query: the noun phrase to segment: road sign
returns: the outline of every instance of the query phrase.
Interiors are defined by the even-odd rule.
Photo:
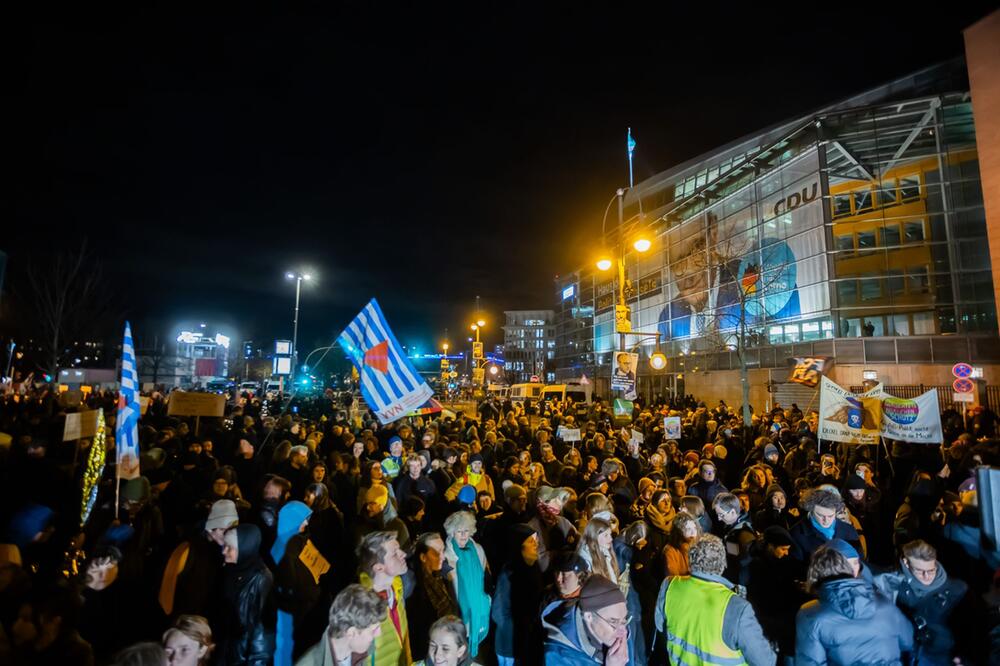
[[[540,379],[538,375],[532,375],[530,378],[530,383],[539,383]]]
[[[953,388],[956,393],[972,393],[975,388],[975,384],[972,380],[965,378],[956,378],[953,383]]]
[[[474,368],[472,371],[473,384],[481,385],[484,381],[484,368]]]
[[[478,360],[483,358],[483,342],[473,342],[473,358]]]
[[[446,358],[442,358],[440,364],[441,369],[446,369],[450,366],[450,361]]]
[[[953,375],[957,378],[967,378],[973,375],[973,367],[967,363],[960,362],[955,364],[952,369]]]
[[[953,393],[953,402],[960,403],[970,403],[974,402],[974,395],[971,393]]]

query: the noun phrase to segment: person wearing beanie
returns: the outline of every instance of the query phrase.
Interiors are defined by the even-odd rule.
[[[753,523],[757,531],[762,531],[771,526],[779,526],[787,531],[797,519],[797,515],[791,515],[787,503],[787,497],[782,487],[776,483],[772,483],[767,487],[763,506],[754,514]],[[790,509],[794,512],[798,513],[796,509]]]
[[[492,498],[496,498],[492,479],[485,473],[483,456],[477,452],[469,456],[469,461],[464,474],[457,478],[445,492],[445,499],[450,502],[455,500],[463,488],[467,486],[472,486],[476,494],[483,491],[488,492]]]
[[[655,609],[655,624],[658,630],[666,636],[666,648],[672,663],[698,664],[705,663],[744,663],[754,666],[762,665],[773,666],[776,662],[776,656],[763,632],[750,603],[732,591],[734,585],[721,576],[727,565],[725,544],[719,538],[709,534],[703,536],[690,547],[689,554],[692,576],[667,577],[661,586]]]
[[[546,665],[567,666],[582,664],[601,664],[607,666],[618,666],[630,663],[628,648],[628,625],[630,620],[624,596],[617,585],[601,575],[591,575],[581,588],[575,604],[556,599],[542,610],[542,624],[546,633],[544,645],[544,660]]]
[[[766,638],[778,646],[779,656],[784,657],[794,657],[795,645],[794,620],[799,607],[808,600],[808,596],[803,593],[798,582],[804,575],[804,571],[799,563],[788,555],[793,542],[788,530],[778,525],[772,525],[763,530],[761,537],[750,549],[750,561],[745,570],[746,576],[747,599],[752,606]]]
[[[388,487],[377,483],[364,491],[362,512],[358,519],[356,527],[356,541],[371,533],[388,530],[394,532],[401,547],[408,547],[410,540],[410,534],[404,522],[399,517],[395,508],[389,500]]]
[[[544,589],[542,573],[539,567],[539,538],[534,528],[526,524],[515,524],[506,530],[508,558],[498,577],[490,611],[491,619],[497,624],[494,638],[496,655],[501,666],[542,663],[538,649],[540,642],[539,609]]]
[[[381,462],[382,468],[386,479],[391,483],[399,476],[403,467],[403,440],[398,436],[394,436],[389,439],[388,446],[389,452]]]

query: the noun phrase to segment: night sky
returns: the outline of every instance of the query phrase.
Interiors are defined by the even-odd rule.
[[[237,339],[290,337],[294,286],[283,278],[286,269],[310,269],[319,280],[303,292],[300,349],[326,344],[372,295],[378,298],[402,342],[430,350],[450,327],[452,343],[464,336],[478,294],[491,327],[487,342],[501,342],[502,310],[552,307],[555,275],[591,259],[606,203],[626,178],[623,134],[630,125],[636,140],[636,181],[756,130],[962,53],[962,30],[997,4],[945,2],[933,7],[868,3],[817,14],[799,4],[781,13],[755,3],[735,12],[724,3],[703,4],[703,13],[636,6],[547,8],[499,3],[445,11],[420,2],[402,10],[383,3],[326,4],[264,15],[234,4],[230,12],[212,15],[162,2],[158,9],[129,6],[104,14],[25,16],[7,23],[7,184],[1,249],[9,254],[8,285],[16,290],[24,263],[31,255],[43,261],[57,248],[77,246],[85,236],[131,318],[168,327],[183,321],[226,322]]]

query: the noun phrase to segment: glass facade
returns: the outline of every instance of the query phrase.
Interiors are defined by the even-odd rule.
[[[778,129],[637,185],[626,199],[626,218],[619,241],[628,248],[630,234],[641,229],[656,236],[650,252],[625,252],[625,291],[634,331],[658,332],[667,355],[673,358],[691,353],[726,354],[737,347],[751,349],[762,368],[768,347],[821,342],[832,338],[899,337],[951,334],[996,334],[996,318],[971,104],[967,92],[903,96],[898,82],[886,87],[879,103],[853,107],[846,103]],[[619,345],[614,323],[618,276],[585,267],[557,283],[557,356],[559,372],[566,376],[588,370],[599,374]],[[647,337],[638,346],[644,357],[651,352],[656,340]],[[735,367],[728,361],[713,361],[719,370]],[[880,96],[872,92],[861,96],[868,103]]]

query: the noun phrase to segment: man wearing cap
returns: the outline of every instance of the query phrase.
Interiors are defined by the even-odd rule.
[[[581,590],[588,577],[589,569],[587,563],[576,553],[567,551],[562,553],[556,558],[554,566],[555,576],[555,582],[547,588],[543,598],[542,605],[543,609],[554,601],[564,601],[578,598]]]
[[[776,655],[765,637],[749,602],[734,593],[732,584],[721,576],[727,565],[724,542],[712,535],[705,535],[691,546],[689,556],[692,576],[668,577],[661,586],[655,609],[655,622],[657,630],[665,634],[671,662],[677,664],[724,664],[775,665]]]
[[[389,501],[388,488],[382,484],[372,486],[365,492],[364,503],[357,527],[357,542],[367,535],[379,531],[391,531],[395,534],[400,545],[405,548],[409,543],[410,536],[405,524],[394,511],[388,511],[387,506]]]
[[[628,642],[628,627],[631,619],[628,614],[625,598],[618,586],[603,576],[591,575],[581,589],[576,603],[568,604],[560,600],[554,601],[544,608],[542,614],[542,624],[545,631],[544,654],[546,666],[574,666],[582,664],[600,664],[606,666],[623,666],[629,663]]]
[[[449,501],[454,501],[464,486],[473,486],[476,495],[483,491],[488,492],[492,498],[496,500],[493,482],[484,470],[483,455],[474,452],[469,458],[465,474],[455,480],[445,493],[445,498]]]
[[[212,506],[203,531],[199,536],[179,544],[170,557],[164,571],[159,594],[159,603],[168,617],[175,617],[186,614],[201,615],[212,619],[218,617],[215,601],[222,597],[219,587],[222,577],[218,575],[223,567],[222,549],[226,530],[239,524],[239,520],[235,504],[230,500],[217,500]]]

